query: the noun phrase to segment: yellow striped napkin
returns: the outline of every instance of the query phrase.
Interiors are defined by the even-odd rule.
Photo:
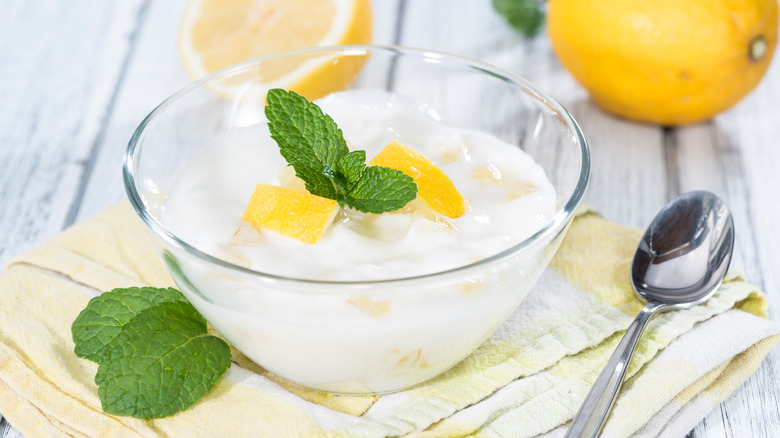
[[[173,285],[143,225],[125,202],[86,222],[75,225],[46,244],[13,258],[0,276],[0,412],[26,436],[144,436],[289,436],[376,437],[409,435],[425,437],[454,436],[507,437],[560,436],[640,306],[629,287],[628,268],[642,231],[615,224],[588,212],[577,217],[551,266],[525,301],[482,347],[446,374],[414,389],[378,397],[341,397],[298,389],[275,378],[234,350],[232,367],[208,395],[184,412],[165,419],[145,420],[103,414],[93,380],[97,365],[74,355],[69,326],[91,297],[111,288],[148,285],[161,287]],[[654,319],[640,343],[629,370],[629,377],[604,431],[604,436],[682,436],[748,377],[780,338],[780,325],[765,320],[767,301],[763,293],[732,274],[709,302],[690,310],[667,313]]]

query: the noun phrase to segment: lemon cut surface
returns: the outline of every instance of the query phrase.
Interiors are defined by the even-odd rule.
[[[242,219],[264,229],[270,230],[286,236],[294,238],[308,244],[316,243],[331,223],[339,210],[338,202],[333,200],[288,188],[262,184],[258,184],[255,189],[244,213]]]
[[[371,42],[372,18],[370,0],[191,0],[186,7],[179,30],[178,41],[180,56],[189,75],[195,79],[237,63],[262,56],[301,48],[353,44],[365,44]],[[261,77],[239,77],[220,85],[211,84],[211,89],[226,96],[239,94],[241,82],[260,81],[269,88],[282,88],[294,90],[312,100],[344,88],[352,81],[366,59],[360,56],[311,58],[300,56],[264,63]]]

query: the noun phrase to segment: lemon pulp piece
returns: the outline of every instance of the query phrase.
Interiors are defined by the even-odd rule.
[[[370,43],[372,30],[372,14],[369,0],[190,0],[184,12],[178,35],[179,54],[188,73],[193,80],[233,64],[265,55],[308,47]],[[232,96],[240,92],[242,82],[262,83],[267,88],[281,88],[293,90],[312,100],[347,87],[367,58],[363,56],[324,57],[317,59],[303,55],[299,57],[281,58],[264,63],[261,72],[248,72],[225,79],[225,83],[210,83],[210,88],[221,94]]]
[[[349,298],[348,297],[347,302],[367,314],[373,317],[378,318],[383,316],[390,312],[389,302],[385,300],[373,300],[362,296]]]
[[[446,174],[426,157],[410,148],[396,141],[392,141],[382,149],[379,154],[372,159],[369,164],[373,165],[392,168],[400,171],[413,178],[418,188],[418,196],[427,202],[435,211],[449,218],[457,218],[465,212],[467,203]]]
[[[304,192],[309,193],[305,186],[305,182],[297,176],[293,167],[291,166],[285,166],[277,175],[277,181],[279,184],[279,186],[289,188],[300,192]]]
[[[505,188],[507,192],[505,201],[510,202],[521,197],[534,193],[537,189],[535,185],[527,181],[506,179],[503,176],[500,170],[495,166],[491,165],[475,168],[471,175],[473,178],[480,181],[481,185],[486,186],[497,186]]]
[[[242,219],[255,225],[301,241],[310,244],[316,243],[333,220],[339,210],[338,202],[333,200],[287,188],[263,184],[257,184]]]

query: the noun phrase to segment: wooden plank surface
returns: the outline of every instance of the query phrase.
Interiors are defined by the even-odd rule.
[[[140,5],[139,1],[105,2],[99,0],[85,1],[83,7],[73,8],[71,2],[60,0],[33,2],[13,0],[0,31],[0,95],[0,193],[0,222],[3,233],[0,237],[0,265],[13,254],[49,238],[61,230],[77,200],[82,178],[92,155],[126,57],[130,47]]]
[[[680,130],[678,139],[681,186],[686,190],[702,188],[717,191],[729,203],[735,218],[737,244],[733,266],[770,296],[769,319],[780,320],[780,284],[777,268],[780,255],[776,244],[780,241],[780,231],[776,225],[780,219],[780,206],[775,200],[780,192],[780,174],[776,169],[780,154],[777,141],[780,136],[780,107],[776,104],[780,93],[780,62],[775,60],[766,76],[756,89],[733,109],[717,117],[711,122]],[[780,352],[776,347],[761,364],[755,374],[694,429],[695,436],[750,436],[761,437],[780,436],[780,384],[777,378],[780,373]]]
[[[13,0],[6,2],[0,23],[0,160],[0,267],[13,254],[45,241],[61,231],[79,202],[78,196],[91,159],[94,154],[129,51],[133,44],[134,34],[143,5],[140,1],[107,2],[99,0],[84,0],[77,9],[67,0],[36,2]],[[0,416],[0,438],[14,438],[21,436]]]
[[[0,153],[0,264],[16,253],[48,239],[69,224],[90,217],[125,196],[120,173],[121,159],[128,139],[140,120],[161,100],[189,81],[178,59],[174,41],[184,0],[80,1],[78,9],[65,0],[28,1],[10,0],[0,21]],[[603,113],[555,59],[546,36],[527,41],[511,30],[486,2],[439,0],[375,0],[375,43],[398,44],[438,50],[475,58],[525,77],[561,101],[579,121],[591,145],[593,171],[586,199],[609,219],[643,228],[661,206],[681,191],[711,189],[724,197],[732,208],[738,230],[734,267],[771,296],[770,319],[780,320],[780,280],[777,273],[780,212],[779,191],[780,135],[780,62],[775,61],[766,78],[754,92],[733,109],[704,124],[672,129],[628,122]],[[755,374],[690,433],[692,437],[778,436],[780,430],[780,354],[776,348],[761,365]],[[19,436],[4,420],[0,420],[0,438]]]

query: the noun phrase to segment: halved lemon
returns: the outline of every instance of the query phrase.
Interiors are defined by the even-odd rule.
[[[372,20],[370,0],[190,0],[186,8],[179,31],[179,52],[188,74],[195,79],[225,67],[257,57],[290,50],[311,47],[369,43],[371,39]],[[282,88],[295,91],[313,101],[331,92],[346,88],[365,61],[366,56],[318,56],[302,55],[298,57],[284,58],[264,64],[258,77],[247,76],[235,77],[232,82],[211,86],[224,94],[236,95],[243,83],[249,80],[262,83],[263,88]]]

